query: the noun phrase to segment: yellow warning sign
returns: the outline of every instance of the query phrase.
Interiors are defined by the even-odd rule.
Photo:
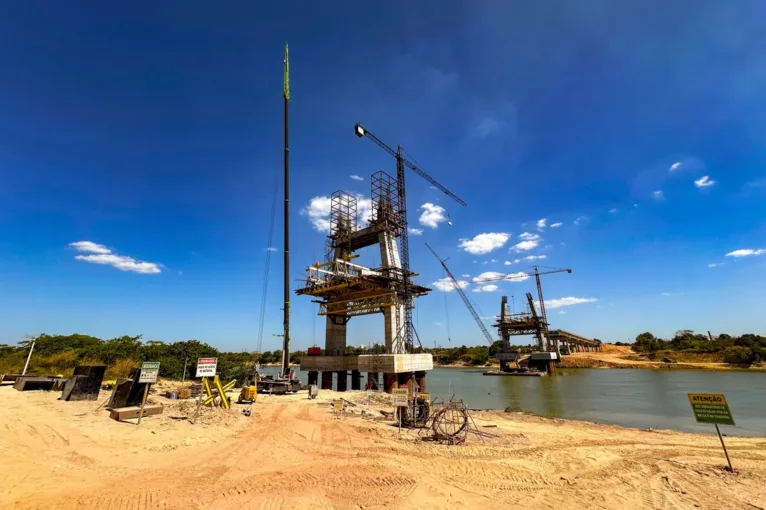
[[[727,403],[725,396],[722,394],[688,394],[688,398],[697,422],[702,423],[731,425],[735,425],[733,417]]]

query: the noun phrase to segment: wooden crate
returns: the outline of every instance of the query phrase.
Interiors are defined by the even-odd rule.
[[[110,417],[111,418],[118,421],[123,421],[131,419],[137,419],[140,414],[140,406],[129,406],[131,407],[116,408],[111,410]],[[163,411],[163,406],[156,404],[146,405],[144,409],[143,417],[161,414]]]

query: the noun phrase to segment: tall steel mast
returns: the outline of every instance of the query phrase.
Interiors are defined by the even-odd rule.
[[[284,84],[283,88],[284,110],[284,280],[283,333],[283,351],[281,373],[282,377],[287,377],[289,373],[290,323],[290,296],[289,273],[290,263],[289,240],[289,115],[289,101],[290,97],[289,84],[289,70],[288,47],[286,42],[284,56]]]

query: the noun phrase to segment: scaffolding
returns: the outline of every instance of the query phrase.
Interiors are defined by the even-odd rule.
[[[341,248],[346,254],[350,254],[352,250],[351,243],[351,234],[358,230],[358,202],[356,197],[342,190],[337,190],[331,196],[330,219],[330,227],[326,243],[325,261],[332,261],[337,257],[336,252],[337,248]]]
[[[377,225],[381,229],[401,234],[401,227],[399,218],[400,206],[397,191],[397,179],[383,171],[378,171],[371,176],[371,204],[372,208],[371,223]]]
[[[355,316],[382,313],[384,307],[400,305],[401,290],[404,285],[400,269],[384,267],[371,269],[340,258],[323,264],[317,263],[307,268],[307,285],[295,292],[299,295],[308,295],[321,298],[315,302],[319,304],[319,315],[323,315],[349,318]],[[431,289],[410,283],[410,291],[413,296],[420,296],[427,294]]]

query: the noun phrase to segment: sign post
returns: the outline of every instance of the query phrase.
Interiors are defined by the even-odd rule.
[[[688,398],[697,422],[701,423],[714,424],[726,458],[730,472],[734,471],[722,436],[718,424],[735,425],[733,417],[723,394],[695,394],[689,393]]]
[[[401,431],[401,426],[403,409],[408,406],[408,389],[405,388],[401,389],[392,389],[392,402],[396,409],[398,417],[398,421],[399,431]]]
[[[217,367],[217,358],[212,357],[210,358],[199,358],[197,362],[196,377],[211,377],[215,376]]]
[[[145,383],[143,396],[138,419],[137,426],[140,425],[142,418],[148,394],[148,389],[150,384],[156,383],[160,365],[160,362],[143,362],[138,383]]]

